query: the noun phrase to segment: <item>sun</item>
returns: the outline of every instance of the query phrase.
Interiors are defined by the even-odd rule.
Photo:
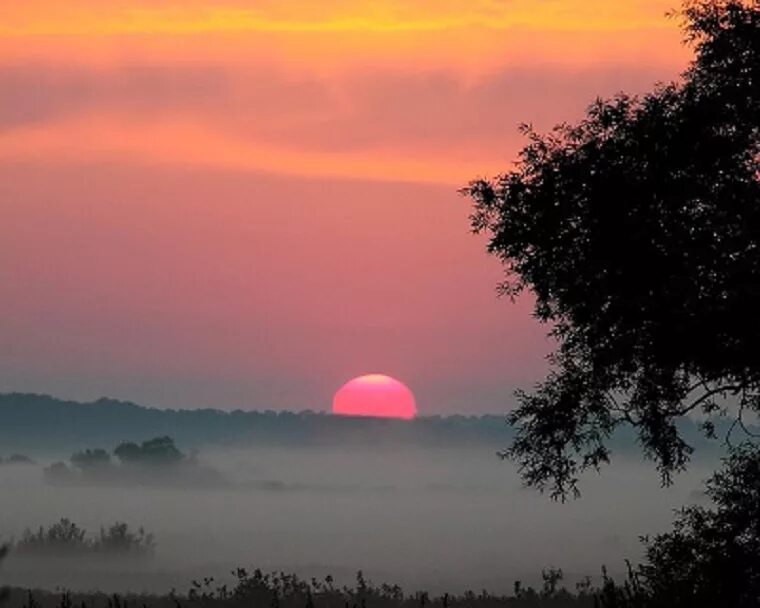
[[[362,416],[405,419],[414,419],[417,413],[416,401],[412,391],[403,383],[389,376],[381,374],[370,374],[357,377],[344,384],[336,393],[333,400],[332,410],[334,414],[350,416]]]

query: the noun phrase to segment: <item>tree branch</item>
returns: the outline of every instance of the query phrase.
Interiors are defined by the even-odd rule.
[[[685,407],[675,412],[675,416],[682,416],[692,411],[700,405],[704,403],[712,397],[719,394],[724,394],[730,391],[735,395],[745,388],[745,384],[733,384],[731,385],[723,385],[709,390]]]

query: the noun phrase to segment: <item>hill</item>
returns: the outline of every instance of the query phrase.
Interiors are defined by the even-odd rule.
[[[36,453],[62,453],[99,444],[110,445],[126,440],[136,440],[165,435],[171,436],[181,445],[193,448],[209,445],[290,445],[298,447],[351,444],[401,444],[425,446],[455,447],[480,444],[495,450],[508,444],[513,433],[500,415],[477,415],[423,416],[411,421],[387,419],[346,417],[311,411],[226,411],[215,409],[161,409],[105,398],[90,402],[68,401],[45,395],[24,393],[0,394],[0,444],[5,452],[32,450]],[[720,441],[709,442],[701,437],[697,422],[685,421],[683,425],[686,438],[698,448],[698,452],[714,454]],[[635,446],[633,435],[622,429],[615,437],[613,446],[617,452],[626,452]],[[724,429],[718,424],[718,438]]]
[[[90,402],[67,401],[45,395],[22,393],[0,394],[0,443],[6,450],[41,449],[51,452],[92,446],[94,441],[108,444],[124,440],[170,435],[183,445],[193,447],[210,444],[265,444],[320,445],[357,442],[459,445],[477,443],[500,445],[509,440],[511,433],[502,416],[437,416],[421,417],[413,421],[335,416],[326,413],[309,411],[226,411],[215,409],[161,409],[105,398]]]

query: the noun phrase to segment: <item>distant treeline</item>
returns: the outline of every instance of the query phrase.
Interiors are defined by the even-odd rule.
[[[341,417],[310,411],[226,411],[214,409],[175,410],[144,407],[133,403],[103,398],[93,402],[83,403],[34,394],[11,393],[0,395],[0,444],[14,450],[43,449],[50,451],[73,451],[91,446],[94,441],[115,445],[128,437],[143,438],[170,435],[180,444],[191,447],[212,443],[248,444],[325,445],[352,442],[397,442],[446,445],[476,443],[487,443],[497,447],[507,443],[512,434],[502,416],[439,416],[425,417],[412,421]]]
[[[334,416],[327,413],[308,411],[224,411],[216,409],[171,410],[144,407],[133,403],[103,398],[93,402],[83,403],[34,394],[11,393],[0,395],[0,444],[11,450],[44,450],[48,452],[81,449],[92,445],[93,441],[116,444],[128,437],[143,438],[170,435],[183,445],[194,447],[207,444],[285,445],[301,446],[347,444],[353,443],[368,444],[401,443],[413,445],[461,446],[479,444],[500,448],[512,441],[513,433],[501,415],[462,416],[424,416],[411,421]],[[700,432],[697,423],[683,422],[684,437],[703,452],[715,449],[721,442],[708,443]],[[615,438],[613,448],[620,452],[634,449],[634,437],[622,433]],[[721,427],[716,431],[720,439]]]

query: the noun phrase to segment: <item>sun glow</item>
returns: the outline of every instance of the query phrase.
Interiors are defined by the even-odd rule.
[[[346,3],[340,2],[313,3],[298,1],[283,3],[266,2],[254,7],[233,0],[212,4],[191,1],[176,7],[144,2],[124,4],[104,4],[85,0],[63,3],[56,0],[37,0],[30,3],[19,3],[4,9],[0,34],[15,36],[43,35],[86,36],[121,35],[127,34],[176,35],[210,32],[287,32],[294,33],[333,32],[436,32],[469,29],[512,30],[516,29],[565,31],[570,30],[626,30],[667,27],[662,15],[671,5],[663,0],[650,0],[644,3],[611,3],[604,0],[545,1],[519,0],[501,4],[486,0],[457,0],[443,5],[439,2],[395,0],[381,4],[367,2]]]
[[[664,0],[612,3],[601,0],[465,0],[309,1],[289,0],[152,1],[32,0],[0,4],[0,88],[3,92],[3,121],[9,128],[0,131],[0,161],[29,164],[43,160],[68,165],[161,166],[292,177],[434,184],[456,189],[476,175],[496,175],[523,142],[510,117],[520,116],[542,128],[582,110],[590,97],[639,88],[678,73],[690,55],[675,21],[662,18],[673,2]]]
[[[413,394],[409,388],[401,382],[391,377],[381,374],[370,374],[355,378],[343,385],[336,393],[333,402],[332,413],[349,416],[362,416],[407,419],[414,419],[417,413],[416,402]]]

